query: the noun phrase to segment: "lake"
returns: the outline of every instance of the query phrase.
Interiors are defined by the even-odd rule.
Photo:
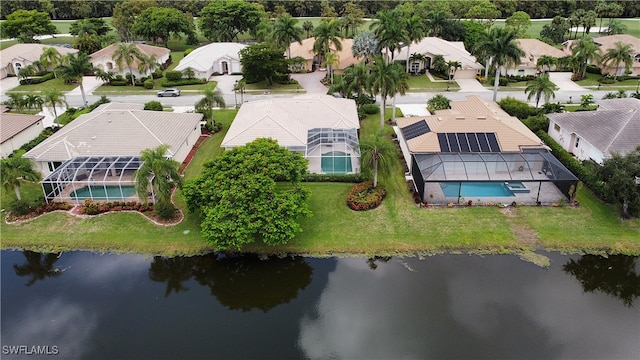
[[[640,264],[637,257],[621,256],[600,257],[542,253],[552,259],[550,268],[541,268],[512,255],[436,255],[423,258],[270,258],[262,260],[254,256],[227,256],[220,254],[173,258],[74,252],[54,254],[14,251],[1,251],[2,359],[455,359],[640,359],[640,312],[637,305],[640,292]]]

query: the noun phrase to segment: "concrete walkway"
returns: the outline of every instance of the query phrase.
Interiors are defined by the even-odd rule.
[[[20,85],[19,82],[19,78],[17,77],[6,77],[8,78],[1,79],[0,82],[0,95],[4,95],[10,90]]]
[[[549,72],[549,77],[552,82],[560,89],[556,91],[586,91],[588,90],[580,86],[571,80],[572,72]]]
[[[291,78],[297,80],[300,85],[304,88],[307,94],[327,94],[328,89],[325,85],[320,82],[326,75],[326,71],[321,71],[317,70],[317,71],[311,73],[295,74],[291,74]]]
[[[87,96],[91,95],[93,91],[103,84],[102,80],[99,79],[94,76],[83,76],[83,85],[85,92]],[[76,95],[80,96],[81,94],[80,86],[78,86],[70,91],[69,91],[64,95],[68,96],[72,96]]]

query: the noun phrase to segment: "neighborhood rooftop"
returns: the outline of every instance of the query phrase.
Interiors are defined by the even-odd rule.
[[[15,114],[13,113],[0,113],[0,143],[3,143],[44,118],[44,116],[38,115]]]

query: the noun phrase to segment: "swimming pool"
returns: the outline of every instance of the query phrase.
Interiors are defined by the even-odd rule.
[[[130,185],[118,186],[97,186],[93,185],[77,189],[71,192],[70,196],[75,199],[81,200],[85,199],[104,200],[119,200],[121,201],[135,194],[135,187]]]
[[[458,196],[465,197],[510,197],[515,195],[506,187],[504,182],[454,182],[452,183],[440,183],[440,187],[441,187],[445,197],[453,197],[457,198]]]
[[[321,162],[321,166],[323,173],[330,174],[342,174],[351,173],[352,171],[351,154],[346,153],[341,151],[334,151],[322,154]]]

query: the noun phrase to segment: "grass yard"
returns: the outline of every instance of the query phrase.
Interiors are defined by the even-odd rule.
[[[449,85],[449,91],[456,91],[460,89],[459,85],[454,81],[450,84],[446,81],[431,81],[428,76],[424,75],[420,75],[414,76],[410,75],[408,79],[409,88],[409,92],[429,92],[433,91],[437,92],[441,92],[446,90]]]
[[[521,207],[510,212],[494,207],[434,208],[422,209],[415,206],[409,194],[399,160],[394,157],[392,163],[392,175],[379,178],[389,193],[380,208],[365,212],[355,212],[348,209],[345,203],[345,197],[352,184],[338,183],[305,183],[312,192],[309,203],[314,216],[300,220],[304,231],[286,245],[275,247],[254,244],[242,250],[267,254],[287,253],[310,254],[317,256],[407,254],[458,251],[490,253],[515,253],[542,247],[549,250],[582,251],[601,251],[608,250],[629,254],[640,254],[640,220],[621,222],[618,218],[618,210],[600,203],[587,191],[580,189],[577,197],[581,205],[577,208],[555,208]],[[1,225],[2,248],[17,248],[39,250],[69,250],[78,248],[96,251],[128,252],[169,255],[202,253],[213,250],[200,235],[200,217],[186,213],[185,221],[174,227],[162,227],[154,225],[136,213],[118,213],[85,219],[78,219],[62,213],[46,214],[33,221],[17,225]],[[184,174],[187,179],[192,178],[200,173],[205,162],[222,153],[220,144],[235,115],[235,110],[215,111],[215,120],[223,124],[223,130],[205,141]],[[380,115],[374,114],[362,121],[361,134],[365,137],[377,128]],[[174,198],[179,207],[186,208],[178,190]],[[2,197],[3,204],[12,199],[12,192],[5,192]],[[24,184],[25,194],[33,184]],[[35,186],[29,192],[37,194]],[[388,125],[386,130],[389,134],[392,130]],[[387,109],[387,119],[391,110]]]
[[[629,80],[619,81],[613,84],[600,84],[600,90],[610,90],[614,91],[619,90],[635,90],[637,87],[640,81],[639,79],[627,79]],[[598,89],[599,81],[602,77],[601,75],[589,73],[586,72],[585,79],[577,81],[576,83],[581,86],[588,88],[594,89]]]
[[[77,84],[65,84],[62,78],[55,78],[45,82],[37,84],[25,85],[20,85],[10,90],[9,92],[27,92],[31,93],[36,92],[42,92],[53,89],[57,89],[64,92],[70,91],[77,87]]]

